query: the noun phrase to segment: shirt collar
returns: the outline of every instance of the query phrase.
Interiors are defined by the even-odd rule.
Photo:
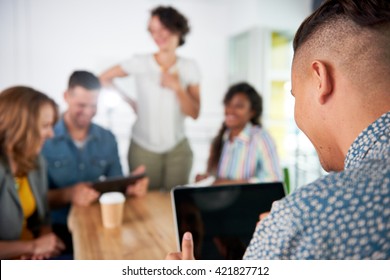
[[[249,122],[245,125],[245,126],[243,130],[234,138],[234,141],[239,141],[247,143],[250,141],[250,137],[251,131],[253,125]],[[229,139],[230,132],[229,128],[228,130],[226,130],[223,136],[223,140],[226,141]]]
[[[72,141],[73,141],[69,133],[68,128],[67,129],[63,116],[57,123],[54,128],[55,132],[56,138],[66,138]],[[88,133],[88,134],[87,140],[94,139],[99,139],[100,137],[99,131],[98,130],[95,124],[91,123]]]
[[[364,159],[371,149],[373,149],[377,142],[389,141],[390,127],[390,112],[387,112],[366,128],[362,131],[352,144],[348,151],[345,161],[345,169],[348,169],[356,165]]]
[[[67,128],[64,121],[63,117],[61,118],[60,118],[56,124],[54,129],[55,131],[55,137],[57,138],[68,137],[70,138]]]

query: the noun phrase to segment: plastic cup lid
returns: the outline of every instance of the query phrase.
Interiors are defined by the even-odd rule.
[[[109,204],[122,203],[125,201],[125,197],[123,193],[119,192],[108,192],[103,194],[102,194],[99,199],[99,202],[105,204]]]

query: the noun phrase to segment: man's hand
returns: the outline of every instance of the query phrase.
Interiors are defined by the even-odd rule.
[[[72,187],[71,202],[76,205],[81,206],[87,206],[97,200],[100,194],[100,193],[92,188],[90,183],[89,183],[82,182],[77,184]]]
[[[137,182],[133,185],[129,185],[126,190],[126,195],[138,197],[142,197],[142,196],[146,195],[149,183],[149,178],[145,177],[136,181]],[[136,175],[145,173],[145,166],[143,165],[139,166],[130,174],[132,175]]]
[[[126,190],[126,195],[130,196],[141,197],[145,195],[146,195],[149,183],[149,178],[145,177],[145,178],[140,179],[133,185],[129,185]]]
[[[182,252],[174,252],[170,253],[166,256],[166,260],[195,260],[194,255],[194,246],[193,242],[192,235],[190,232],[186,232],[183,236],[182,243]]]
[[[257,225],[271,213],[269,212],[264,212],[260,214],[259,217],[259,222],[258,220]]]
[[[261,213],[259,216],[259,219],[260,221],[266,218],[270,213],[271,212],[263,212],[265,213]]]

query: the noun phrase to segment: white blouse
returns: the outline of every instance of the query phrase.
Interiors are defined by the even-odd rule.
[[[136,55],[120,64],[121,68],[128,74],[134,76],[137,92],[137,119],[133,127],[132,135],[133,139],[137,144],[146,149],[153,152],[160,153],[167,152],[176,146],[179,142],[185,138],[184,120],[185,116],[180,109],[180,105],[175,92],[168,88],[162,87],[161,82],[161,72],[160,67],[151,53],[144,55]],[[197,64],[192,60],[180,57],[178,57],[176,64],[170,68],[170,72],[178,72],[181,83],[184,89],[191,85],[199,85],[200,77],[200,73]]]

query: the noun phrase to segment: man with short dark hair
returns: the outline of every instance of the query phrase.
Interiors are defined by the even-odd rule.
[[[123,175],[120,163],[116,139],[110,131],[91,122],[96,113],[99,93],[101,86],[97,77],[92,73],[85,71],[76,71],[70,76],[68,88],[63,95],[68,106],[67,110],[62,117],[54,127],[55,137],[46,142],[42,152],[48,163],[48,174],[49,190],[48,197],[52,213],[53,230],[65,242],[68,254],[72,252],[72,239],[67,227],[67,218],[71,204],[86,206],[97,200],[100,194],[91,187],[91,182],[97,181],[102,177],[117,177]],[[137,185],[127,188],[127,194],[140,196],[146,194],[148,179],[138,180]],[[132,173],[144,173],[144,167],[140,167]]]
[[[292,68],[292,93],[295,98],[295,119],[299,128],[306,134],[316,148],[323,168],[330,173],[326,176],[298,189],[286,198],[274,203],[270,214],[259,223],[244,256],[245,259],[390,259],[390,74],[390,2],[386,0],[331,0],[325,2],[321,7],[303,22],[296,34],[294,41],[294,56]],[[183,254],[171,253],[167,258],[174,259],[193,259],[191,233],[186,233],[183,239]]]

